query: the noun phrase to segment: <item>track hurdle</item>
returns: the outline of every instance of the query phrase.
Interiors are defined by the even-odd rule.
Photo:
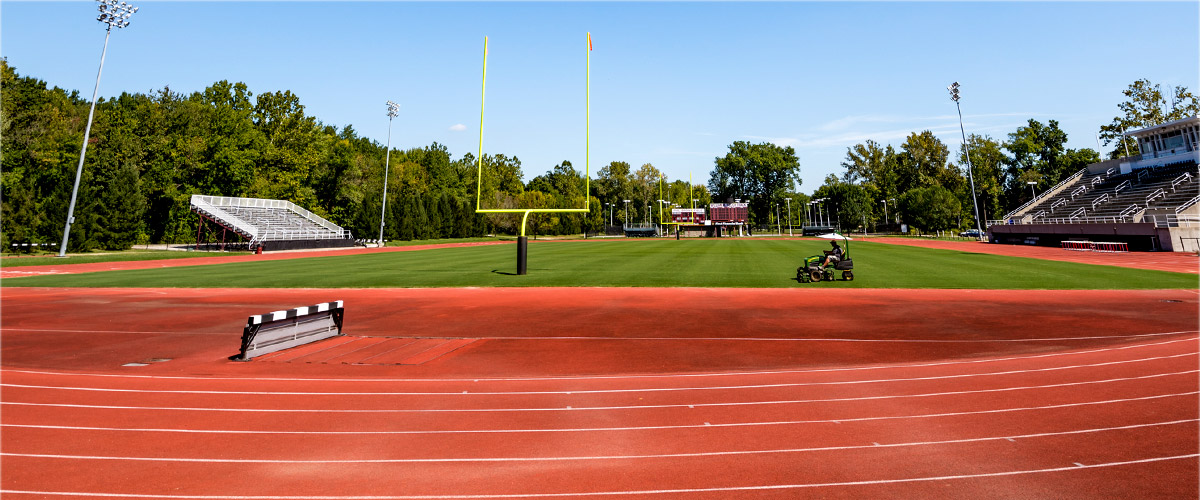
[[[341,335],[344,315],[343,300],[278,311],[249,317],[243,332],[240,354],[230,359],[241,361],[247,361],[254,357]]]
[[[1077,251],[1092,251],[1092,243],[1089,241],[1079,241],[1065,240],[1061,242],[1061,244],[1063,249]]]
[[[1119,242],[1092,242],[1093,251],[1109,253],[1124,253],[1129,252],[1127,243]]]

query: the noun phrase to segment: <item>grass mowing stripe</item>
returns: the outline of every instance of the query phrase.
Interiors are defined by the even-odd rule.
[[[446,248],[417,252],[398,252],[197,266],[4,279],[3,286],[153,287],[312,287],[316,288],[401,287],[499,287],[522,286],[838,288],[1099,289],[1197,288],[1196,276],[1188,274],[1053,261],[855,241],[849,246],[855,265],[855,280],[798,285],[794,273],[805,257],[818,254],[829,246],[827,242],[806,240],[703,239],[684,240],[530,241],[527,276],[515,276],[515,245]]]

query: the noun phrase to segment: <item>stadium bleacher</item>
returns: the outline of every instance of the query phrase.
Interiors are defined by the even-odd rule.
[[[249,249],[278,250],[309,248],[348,247],[356,244],[351,232],[288,201],[264,199],[196,195],[191,196],[191,209],[203,218],[239,235],[246,240]]]
[[[1136,250],[1175,250],[1194,251],[1198,241],[1194,234],[1200,227],[1197,204],[1200,199],[1200,174],[1196,161],[1185,161],[1137,169],[1123,173],[1105,164],[1094,164],[1049,189],[1041,196],[1005,216],[1005,220],[989,221],[989,240],[999,243],[1021,243],[1059,246],[1064,241],[1090,238],[1123,243]]]

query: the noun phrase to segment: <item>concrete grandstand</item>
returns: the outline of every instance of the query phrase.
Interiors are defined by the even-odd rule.
[[[197,195],[191,197],[191,210],[201,216],[201,229],[207,221],[213,223],[245,240],[244,244],[248,249],[279,250],[314,248],[349,247],[356,243],[351,232],[288,201],[264,199]],[[198,246],[201,232],[198,228]]]
[[[1200,148],[1197,140],[1200,118],[1195,116],[1127,133],[1138,140],[1142,154],[1095,163],[1081,170],[999,220],[988,222],[988,237],[994,243],[1017,243],[1058,246],[1065,241],[1096,241],[1126,243],[1130,250],[1155,251],[1200,251]]]

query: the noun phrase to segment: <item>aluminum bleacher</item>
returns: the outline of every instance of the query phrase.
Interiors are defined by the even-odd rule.
[[[282,200],[191,195],[191,209],[203,218],[239,235],[246,240],[250,249],[279,250],[305,248],[345,247],[354,246],[355,240],[349,231],[290,202]]]
[[[1167,243],[1182,237],[1174,228],[1200,226],[1193,207],[1200,201],[1200,173],[1194,160],[1137,169],[1123,174],[1113,168],[1095,171],[1084,170],[1047,191],[1043,196],[1023,206],[1000,221],[989,221],[990,239],[995,242],[1023,242],[1058,246],[1061,242],[1082,237],[1116,239],[1140,250],[1173,249],[1183,245]]]

